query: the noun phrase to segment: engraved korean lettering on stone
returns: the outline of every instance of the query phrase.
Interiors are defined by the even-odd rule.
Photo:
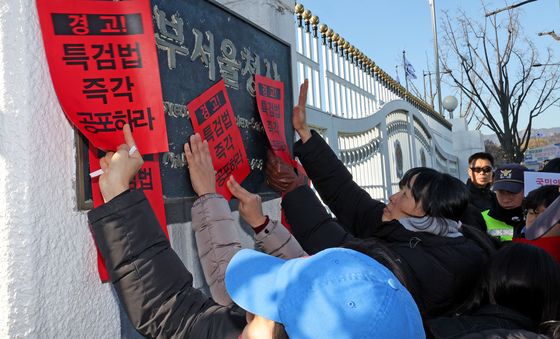
[[[171,16],[171,20],[168,20],[165,12],[159,9],[156,4],[153,9],[153,13],[156,24],[154,28],[155,30],[155,34],[156,44],[158,48],[167,52],[168,60],[168,68],[171,70],[176,68],[176,55],[189,56],[189,50],[184,45],[185,39],[183,29],[183,21],[177,12]]]
[[[166,101],[164,101],[164,113],[169,116],[171,117],[178,118],[189,118],[190,120],[190,115],[186,105],[178,104],[172,102]]]

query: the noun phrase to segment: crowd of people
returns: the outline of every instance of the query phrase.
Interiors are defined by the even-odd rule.
[[[129,182],[144,163],[138,150],[129,155],[129,149],[136,144],[127,125],[123,130],[126,143],[101,159],[100,187],[105,204],[89,212],[91,229],[119,298],[135,328],[144,336],[159,338],[560,338],[560,268],[559,264],[560,202],[558,186],[545,186],[532,192],[524,200],[522,165],[510,164],[494,169],[494,158],[488,153],[475,153],[469,160],[469,179],[466,185],[456,178],[429,168],[412,168],[403,175],[399,183],[400,190],[391,196],[386,204],[373,198],[353,181],[352,176],[325,141],[307,125],[305,111],[307,81],[301,86],[299,101],[293,111],[293,126],[300,139],[294,146],[294,153],[302,163],[305,175],[269,152],[266,167],[267,183],[282,194],[282,208],[291,227],[291,233],[280,223],[263,214],[260,197],[246,190],[231,176],[226,186],[239,201],[239,214],[252,228],[258,250],[242,249],[235,223],[227,201],[216,192],[215,173],[207,143],[197,134],[191,136],[184,148],[190,179],[198,198],[192,208],[192,225],[205,278],[210,289],[211,298],[193,287],[193,277],[172,249],[142,191],[129,191]],[[319,196],[308,186],[309,179]]]

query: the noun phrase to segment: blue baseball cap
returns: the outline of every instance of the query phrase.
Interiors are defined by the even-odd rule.
[[[353,250],[342,248],[331,248],[309,257],[286,260],[272,256],[253,250],[245,249],[236,253],[228,265],[225,277],[226,288],[233,301],[245,310],[270,320],[283,324],[289,337],[293,339],[300,338],[425,338],[421,315],[412,297],[391,271],[370,257]]]

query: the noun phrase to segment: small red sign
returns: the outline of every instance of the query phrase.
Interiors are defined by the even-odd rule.
[[[194,130],[201,135],[202,139],[208,141],[214,167],[216,171],[216,187],[217,193],[221,194],[229,201],[232,195],[226,185],[228,179],[232,174],[238,182],[242,182],[250,173],[250,169],[245,148],[242,139],[226,89],[224,80],[221,80],[201,95],[192,101],[187,105]]]
[[[289,152],[289,148],[286,140],[284,122],[284,83],[257,74],[255,77],[257,91],[256,96],[257,104],[262,122],[268,138],[272,151],[288,164],[292,164],[292,158]]]

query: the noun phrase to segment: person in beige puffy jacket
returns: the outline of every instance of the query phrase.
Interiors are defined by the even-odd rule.
[[[216,186],[215,173],[207,142],[201,140],[200,135],[196,134],[190,137],[190,143],[185,144],[184,149],[192,185],[198,197],[192,208],[192,225],[195,235],[198,252],[206,281],[209,286],[212,297],[218,304],[228,306],[233,303],[225,287],[224,280],[226,268],[231,259],[241,248],[239,235],[228,203],[224,197],[216,193]],[[254,229],[256,245],[265,253],[285,259],[291,259],[307,255],[298,242],[281,223],[264,215],[262,211],[262,204],[260,196],[249,192],[239,185],[232,176],[228,179],[227,185],[232,194],[239,200],[239,215]]]

